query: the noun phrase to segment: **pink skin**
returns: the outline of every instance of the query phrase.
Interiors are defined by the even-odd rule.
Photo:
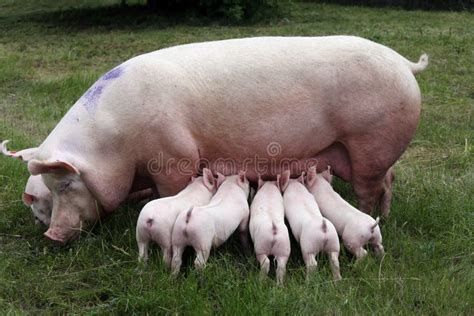
[[[32,210],[35,220],[35,224],[43,224],[47,226],[51,225],[50,224],[53,201],[52,195],[50,191],[46,186],[42,180],[40,176],[30,176],[27,183],[25,190],[23,194],[22,199],[25,205],[29,206]]]
[[[341,237],[346,248],[359,260],[366,256],[367,252],[364,248],[365,244],[370,244],[373,248],[377,256],[380,257],[384,255],[384,249],[382,245],[382,238],[379,226],[379,217],[376,221],[370,216],[356,209],[335,192],[328,181],[331,177],[329,168],[321,174],[316,174],[316,168],[313,167],[309,169],[306,181],[306,185],[309,191],[315,198],[320,208],[322,215],[333,223],[338,233]]]
[[[246,238],[248,230],[249,209],[247,200],[249,195],[250,186],[244,172],[239,172],[238,175],[229,176],[224,179],[224,175],[219,175],[219,187],[216,193],[208,205],[191,207],[179,214],[174,225],[172,235],[172,249],[173,257],[171,265],[173,275],[179,272],[182,262],[182,256],[186,246],[192,246],[196,252],[195,267],[199,269],[204,268],[209,257],[212,247],[218,247],[222,244],[238,229],[242,242],[245,247],[249,245]]]
[[[384,216],[389,213],[391,193],[389,169],[406,149],[416,129],[421,109],[421,96],[414,74],[423,70],[427,65],[426,55],[417,63],[412,63],[391,49],[361,38],[342,36],[294,38],[272,37],[229,40],[178,46],[135,57],[119,66],[98,80],[73,106],[32,156],[27,159],[32,175],[42,174],[53,195],[53,207],[50,231],[45,234],[62,242],[77,237],[82,225],[96,222],[100,216],[114,211],[127,197],[132,188],[147,178],[151,180],[162,197],[178,194],[187,184],[190,176],[197,173],[193,165],[201,158],[209,160],[212,172],[218,170],[212,164],[220,159],[231,158],[235,166],[220,169],[225,176],[245,168],[249,182],[256,183],[259,174],[266,178],[272,178],[281,171],[278,166],[287,158],[295,159],[300,166],[290,168],[293,175],[299,174],[305,163],[317,158],[320,170],[331,164],[336,175],[351,183],[358,197],[360,209],[369,213],[380,203]],[[280,153],[270,154],[267,146],[272,142],[278,143],[282,149]],[[243,164],[256,156],[267,161],[263,166],[254,162]],[[74,190],[59,190],[72,181],[76,184]],[[156,159],[155,169],[167,172],[152,172],[149,163]],[[187,158],[190,163],[183,167],[178,161]]]
[[[340,249],[339,240],[335,227],[330,221],[322,217],[317,203],[311,193],[309,193],[304,184],[304,173],[297,179],[290,179],[290,175],[289,171],[284,171],[281,180],[281,186],[285,210],[285,216],[288,221],[295,239],[300,243],[303,258],[306,265],[307,279],[318,265],[315,259],[317,254],[323,251],[328,255],[333,276],[335,280],[340,280],[341,276],[338,257]]]
[[[259,186],[251,205],[249,229],[253,242],[257,260],[260,264],[262,277],[268,275],[270,267],[270,261],[269,256],[274,255],[277,265],[276,272],[277,284],[282,286],[286,270],[286,264],[289,258],[291,250],[289,235],[288,230],[284,222],[284,207],[279,185],[279,175],[277,181],[263,181],[259,177]]]
[[[136,237],[139,250],[139,260],[148,260],[148,246],[150,241],[157,243],[162,250],[164,263],[171,268],[172,251],[171,240],[172,229],[177,217],[181,212],[186,211],[191,207],[196,206],[200,206],[208,204],[217,189],[217,183],[209,169],[204,168],[202,176],[195,178],[193,177],[187,187],[175,196],[158,199],[147,203],[142,210],[137,221],[136,232]]]

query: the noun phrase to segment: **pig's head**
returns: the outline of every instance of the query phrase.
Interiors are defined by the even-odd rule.
[[[51,220],[51,216],[53,205],[52,196],[51,191],[47,188],[42,179],[38,174],[37,176],[30,176],[27,183],[25,190],[23,194],[22,199],[25,205],[31,207],[35,220],[35,224],[43,224],[49,227]]]
[[[50,227],[44,235],[52,240],[63,243],[78,237],[83,226],[97,221],[101,214],[101,210],[95,198],[89,190],[84,182],[81,178],[80,173],[73,165],[63,161],[46,162],[34,159],[29,161],[28,168],[32,175],[41,175],[44,182],[51,192],[53,199],[53,206]]]

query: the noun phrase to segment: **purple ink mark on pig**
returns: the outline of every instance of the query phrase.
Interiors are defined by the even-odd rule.
[[[96,84],[98,85],[93,85],[82,97],[83,101],[83,105],[90,114],[94,114],[96,106],[97,106],[98,100],[103,91],[104,86],[100,84]]]
[[[102,78],[104,80],[108,80],[115,79],[121,76],[121,75],[123,71],[121,67],[119,66],[106,73]]]
[[[83,105],[89,114],[94,115],[97,106],[100,98],[105,88],[110,82],[110,81],[115,79],[119,77],[123,74],[123,66],[119,66],[104,74],[81,98],[81,100]]]

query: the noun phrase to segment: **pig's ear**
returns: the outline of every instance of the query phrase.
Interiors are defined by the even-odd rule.
[[[212,191],[214,189],[215,185],[215,181],[214,177],[212,173],[208,168],[204,168],[203,171],[203,181],[205,185],[208,189]]]
[[[305,176],[305,172],[303,171],[298,179],[297,178],[298,182],[299,182],[304,185],[305,184],[304,181]]]
[[[61,161],[49,162],[45,162],[34,159],[28,162],[28,169],[32,175],[37,175],[45,173],[70,173],[80,175],[80,172],[72,165],[66,162]]]
[[[262,180],[260,174],[258,177],[258,190],[264,185],[264,181]]]
[[[217,182],[216,187],[219,188],[221,184],[225,181],[225,177],[222,173],[218,172],[216,173],[217,175]]]
[[[193,183],[197,178],[198,177],[192,176],[190,180],[191,183]]]
[[[36,153],[38,149],[37,147],[33,148],[25,149],[17,152],[13,151],[9,151],[7,148],[7,144],[10,140],[6,140],[1,143],[0,150],[1,153],[6,156],[18,159],[22,161],[27,162],[35,157]]]
[[[329,182],[329,183],[333,183],[332,182],[333,177],[331,173],[331,168],[328,164],[327,170],[323,171],[322,174],[323,178]]]
[[[279,191],[280,190],[282,193],[283,191],[281,189],[281,184],[280,186],[281,179],[281,175],[279,174],[278,173],[276,181],[276,185]]]
[[[26,206],[30,206],[35,202],[36,198],[34,195],[29,194],[25,192],[24,192],[22,196],[22,199],[24,203]]]
[[[290,170],[284,170],[281,177],[280,181],[278,181],[280,185],[281,189],[281,190],[283,193],[286,189],[289,183],[290,177]]]
[[[316,180],[316,166],[313,166],[308,169],[308,174],[306,178],[306,183],[309,187],[313,186]]]
[[[244,186],[247,181],[246,174],[246,172],[242,170],[238,172],[238,176],[237,180],[239,185],[242,186]]]

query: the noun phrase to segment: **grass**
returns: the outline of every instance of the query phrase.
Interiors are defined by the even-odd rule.
[[[0,157],[0,314],[72,313],[253,314],[386,314],[474,314],[474,166],[473,159],[474,123],[472,118],[474,98],[474,15],[466,12],[424,12],[314,4],[296,4],[292,15],[286,19],[233,26],[192,16],[170,16],[148,13],[135,4],[128,8],[113,6],[117,1],[26,1],[0,0],[0,139],[12,139],[11,147],[15,149],[38,145],[69,108],[102,73],[132,56],[176,44],[236,37],[267,35],[304,35],[352,34],[365,37],[389,46],[414,61],[423,52],[430,54],[431,61],[428,69],[417,77],[424,99],[420,125],[412,143],[395,168],[397,175],[391,216],[382,226],[387,256],[380,262],[370,258],[357,266],[344,251],[341,256],[343,282],[332,283],[327,258],[320,258],[318,272],[309,282],[305,282],[302,261],[295,243],[285,287],[277,288],[273,280],[259,282],[255,258],[242,255],[238,243],[233,240],[214,252],[205,271],[199,274],[190,267],[176,280],[170,278],[160,261],[159,251],[154,248],[149,266],[138,268],[134,228],[141,205],[126,205],[69,246],[57,247],[42,237],[43,228],[34,225],[32,216],[20,199],[28,174],[24,164]],[[338,181],[335,188],[351,201],[355,201],[348,185]]]

